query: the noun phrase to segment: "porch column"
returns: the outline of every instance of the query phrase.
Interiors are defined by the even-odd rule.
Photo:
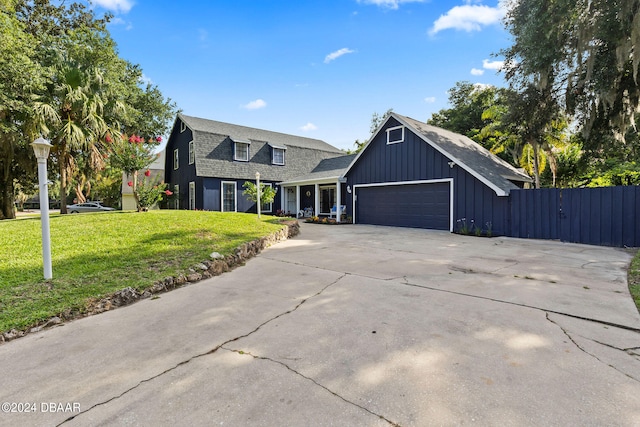
[[[282,214],[286,214],[286,204],[287,200],[286,193],[286,188],[285,188],[281,186],[279,187],[280,195],[280,204],[281,208],[280,210],[284,213]],[[278,187],[275,188],[278,190]]]
[[[300,185],[296,185],[296,213],[295,211],[296,218],[297,218],[300,212]]]
[[[315,216],[319,216],[320,212],[319,210],[320,208],[320,193],[319,184],[316,183],[315,186],[314,191],[315,189],[314,214]]]
[[[336,183],[336,222],[339,223],[341,222],[341,184],[339,179]]]

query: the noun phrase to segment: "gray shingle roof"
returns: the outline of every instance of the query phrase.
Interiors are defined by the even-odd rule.
[[[277,182],[285,181],[312,173],[324,159],[344,156],[344,152],[320,140],[279,133],[188,116],[179,113],[178,117],[192,130],[196,161],[196,175],[203,177],[212,177],[250,180],[255,179],[255,173],[260,172],[262,179]],[[233,156],[233,141],[250,141],[249,162],[234,161]],[[285,148],[285,166],[273,165],[271,155],[273,147]]]
[[[524,182],[533,182],[528,175],[492,153],[468,137],[440,128],[436,127],[396,113],[390,115],[409,128],[457,164],[493,189],[499,195],[508,195],[510,190],[519,188],[510,181]]]
[[[329,152],[340,154],[344,154],[344,152],[333,146],[321,140],[264,130],[205,119],[178,114],[178,117],[193,131],[229,136],[232,140],[258,141],[267,142],[277,146],[292,146]]]
[[[356,154],[350,154],[332,158],[321,160],[313,170],[305,175],[296,177],[287,181],[287,183],[296,183],[306,181],[312,181],[316,180],[341,177],[344,174],[351,163],[356,156]]]

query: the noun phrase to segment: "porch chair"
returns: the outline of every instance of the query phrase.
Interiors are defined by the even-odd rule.
[[[330,211],[330,218],[334,218],[333,217],[335,214],[337,218],[337,206],[335,205],[334,204]],[[341,214],[345,212],[346,210],[346,205],[341,205],[340,208],[340,212]]]

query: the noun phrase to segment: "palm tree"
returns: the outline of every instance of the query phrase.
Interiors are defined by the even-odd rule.
[[[99,148],[102,137],[108,130],[104,117],[104,106],[107,98],[101,72],[95,67],[83,68],[75,64],[66,62],[59,70],[51,88],[51,97],[48,105],[43,104],[41,110],[44,116],[49,118],[54,123],[51,130],[53,147],[52,151],[57,159],[60,176],[61,213],[66,213],[66,200],[68,192],[68,187],[78,166],[77,157],[82,156],[86,158],[88,166],[92,169],[100,169],[104,164]]]

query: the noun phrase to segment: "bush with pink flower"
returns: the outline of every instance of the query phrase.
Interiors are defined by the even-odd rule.
[[[119,139],[107,134],[104,139],[110,149],[108,158],[112,166],[121,169],[126,175],[128,180],[127,185],[132,188],[138,211],[146,211],[165,196],[169,196],[166,192],[166,185],[160,180],[153,180],[149,168],[158,155],[153,151],[162,140],[160,136],[149,138],[143,138],[138,135],[122,135]],[[144,177],[139,182],[138,173],[144,169]]]

